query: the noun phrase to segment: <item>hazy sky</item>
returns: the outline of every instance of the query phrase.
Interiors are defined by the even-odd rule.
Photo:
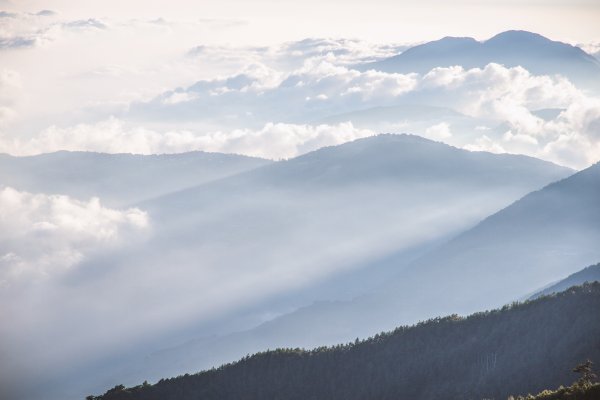
[[[218,2],[174,0],[121,1],[117,0],[94,1],[50,0],[44,1],[20,0],[2,2],[5,9],[31,12],[46,9],[54,10],[68,18],[108,17],[113,18],[162,18],[173,20],[221,19],[239,23],[234,29],[197,38],[203,41],[226,41],[236,43],[271,43],[283,40],[299,39],[308,36],[336,36],[355,37],[379,41],[412,41],[427,40],[446,35],[465,35],[484,38],[506,29],[525,29],[565,40],[582,42],[600,39],[600,2],[593,0],[535,0],[526,2],[513,0],[454,1],[424,0],[419,1],[393,0],[374,0],[370,1],[354,0],[307,0],[303,1],[275,0],[246,1],[242,0],[223,0]]]

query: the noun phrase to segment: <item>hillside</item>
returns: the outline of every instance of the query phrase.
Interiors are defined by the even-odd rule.
[[[347,301],[320,301],[277,317],[252,329],[215,337],[204,337],[198,335],[196,340],[154,354],[145,361],[145,369],[152,370],[151,366],[176,365],[181,372],[195,365],[207,367],[270,347],[309,347],[351,340],[357,336],[365,337],[401,324],[412,323],[424,318],[456,312],[467,314],[481,309],[498,307],[534,291],[575,271],[576,266],[589,265],[600,258],[600,189],[600,163],[526,196],[479,223],[471,229],[409,261],[400,262],[393,254],[385,260],[374,260],[368,267],[370,272],[385,268],[392,272],[381,285],[370,291]]]
[[[332,279],[334,273],[353,274],[368,269],[359,279],[349,281],[341,287],[342,293],[332,295],[328,286],[325,299],[350,298],[385,281],[388,275],[397,271],[400,265],[391,266],[378,275],[372,261],[394,254],[410,251],[446,239],[533,190],[570,175],[571,170],[529,157],[466,151],[411,135],[381,135],[327,148],[215,182],[153,199],[138,205],[160,223],[155,240],[158,260],[176,251],[193,252],[192,258],[213,260],[229,269],[243,265],[243,270],[251,270],[255,264],[254,274],[266,268],[273,268],[274,273],[287,276],[298,268],[302,270],[299,282],[314,273],[322,280]],[[209,247],[207,243],[226,244],[236,252],[227,251],[218,255],[197,253]],[[162,250],[167,242],[173,244],[166,253]],[[193,246],[204,242],[203,249]],[[267,253],[260,249],[277,249]]]
[[[187,375],[129,389],[118,387],[94,399],[103,400],[137,399],[141,400],[232,399],[338,399],[351,400],[411,398],[417,400],[434,399],[505,398],[512,393],[536,392],[558,383],[569,384],[573,381],[572,367],[583,359],[600,360],[600,320],[596,317],[600,304],[600,282],[572,288],[565,292],[493,311],[474,314],[466,318],[455,316],[434,319],[350,344],[305,351],[300,349],[267,351],[218,368],[195,375]]]
[[[0,185],[9,186],[19,190],[37,193],[65,194],[77,198],[86,200],[94,196],[99,197],[104,204],[111,206],[121,206],[173,192],[269,164],[269,160],[229,154],[194,152],[175,154],[151,155],[117,154],[60,151],[53,153],[20,157],[0,153]]]
[[[589,266],[580,271],[570,275],[566,278],[543,289],[530,297],[533,299],[542,296],[562,291],[572,286],[581,285],[586,282],[600,281],[600,263],[598,264]]]
[[[317,300],[350,299],[380,285],[403,268],[404,264],[432,246],[470,227],[486,216],[508,205],[527,193],[571,174],[570,170],[529,157],[466,151],[411,135],[381,135],[323,149],[212,183],[154,199],[138,204],[157,221],[156,235],[144,250],[131,256],[129,263],[141,261],[157,269],[171,261],[171,254],[178,254],[179,270],[190,268],[187,277],[196,275],[199,261],[223,275],[222,284],[227,284],[229,274],[250,275],[252,281],[264,279],[272,284],[263,293],[294,294],[294,302],[278,309],[277,302],[270,302],[268,313],[279,314]],[[379,262],[392,255],[396,263]],[[298,295],[308,285],[312,293]],[[243,313],[245,318],[252,313],[246,308]],[[343,278],[344,285],[336,284]]]
[[[530,291],[575,272],[573,266],[594,264],[600,257],[600,203],[600,163],[528,195],[506,208],[487,218],[473,228],[417,260],[410,266],[411,274],[399,275],[388,291],[408,289],[413,282],[427,282],[419,287],[426,293],[456,293],[451,302],[442,299],[438,300],[444,311],[451,309],[463,312],[474,311],[472,304],[485,304],[489,307],[497,306]]]

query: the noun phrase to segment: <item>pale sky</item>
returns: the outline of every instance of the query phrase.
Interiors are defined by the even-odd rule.
[[[302,1],[274,0],[245,1],[241,0],[201,1],[178,0],[172,1],[157,0],[137,1],[49,0],[45,1],[31,0],[5,1],[1,3],[3,9],[34,12],[44,9],[50,9],[67,18],[163,18],[170,20],[222,19],[240,22],[239,26],[229,31],[203,37],[204,42],[223,41],[238,43],[272,43],[277,41],[298,39],[310,36],[335,36],[354,37],[378,41],[417,41],[428,40],[447,35],[459,36],[464,35],[483,39],[503,30],[514,29],[531,30],[555,39],[581,42],[600,40],[600,2],[593,0],[570,1],[566,0],[504,1],[493,0],[473,1],[444,1],[428,0],[414,1],[374,0],[370,1],[346,0],[306,0]]]

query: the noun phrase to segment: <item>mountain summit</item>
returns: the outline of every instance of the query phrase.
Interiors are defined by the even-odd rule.
[[[363,64],[359,68],[363,70],[372,69],[392,73],[408,73],[412,72],[425,73],[436,67],[446,67],[458,65],[468,68],[481,68],[490,63],[498,63],[508,67],[520,66],[537,75],[550,75],[559,74],[568,78],[576,84],[600,90],[600,61],[578,47],[565,43],[551,40],[539,34],[518,30],[510,30],[496,35],[488,40],[481,42],[469,37],[447,37],[412,47],[400,54],[377,62]]]

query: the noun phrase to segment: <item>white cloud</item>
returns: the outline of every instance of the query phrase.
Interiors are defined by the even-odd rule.
[[[97,198],[84,202],[60,195],[33,194],[6,187],[0,189],[0,286],[10,285],[16,282],[31,282],[66,270],[83,260],[86,256],[109,246],[114,246],[140,233],[149,223],[147,214],[139,209],[116,210],[103,207]]]
[[[466,70],[461,67],[437,68],[425,75],[421,83],[421,87],[433,92],[431,99],[444,105],[451,98],[456,109],[470,116],[488,119],[507,126],[505,130],[486,130],[485,134],[479,134],[474,140],[461,138],[455,135],[450,142],[472,150],[520,153],[542,158],[575,168],[582,168],[600,160],[600,99],[585,94],[564,78],[557,76],[534,76],[521,67],[508,68],[495,64],[490,64],[482,69],[477,68]],[[552,119],[546,120],[537,116],[533,111],[546,108],[565,109]]]
[[[5,49],[17,49],[37,46],[54,39],[56,36],[59,26],[54,18],[55,14],[48,10],[43,10],[42,12],[34,13],[20,12],[8,13],[4,12],[1,16],[0,33],[0,50]]]
[[[2,22],[0,25],[0,49],[15,49],[33,47],[42,45],[60,38],[62,33],[69,31],[83,33],[98,30],[104,30],[109,28],[108,22],[95,18],[77,19],[71,20],[59,18],[59,14],[50,10],[43,10],[34,13],[28,12],[16,12],[10,13],[4,12],[0,12],[0,18]],[[128,21],[127,24],[133,24],[133,21]]]
[[[509,130],[495,133],[488,132],[465,146],[466,148],[499,152],[509,152],[526,154],[545,159],[576,168],[582,168],[600,160],[600,99],[586,95],[562,77],[534,76],[521,67],[508,68],[495,64],[490,64],[483,69],[464,70],[460,67],[446,68],[437,68],[424,77],[423,82],[426,87],[436,86],[444,88],[450,92],[455,100],[455,107],[460,111],[472,116],[487,118],[508,125]],[[532,111],[545,108],[565,108],[556,118],[547,121],[535,115]]]
[[[309,59],[320,61],[325,61],[339,65],[350,65],[382,59],[396,55],[410,46],[406,44],[388,44],[374,43],[357,39],[331,38],[308,38],[298,41],[293,41],[267,46],[200,45],[196,46],[188,51],[188,56],[194,59],[217,61],[242,62],[246,64],[259,62],[268,64],[279,69],[289,71],[299,68]]]
[[[503,153],[507,151],[499,145],[499,144],[495,142],[486,135],[482,135],[481,137],[477,138],[473,144],[468,144],[463,147],[466,149],[472,151],[485,151],[495,153]]]
[[[403,95],[415,89],[418,81],[416,74],[392,74],[374,71],[361,72],[318,59],[308,59],[300,68],[289,73],[279,71],[262,64],[255,64],[240,73],[231,76],[199,81],[185,89],[179,88],[162,94],[150,102],[132,104],[129,117],[150,122],[156,122],[177,119],[179,123],[210,122],[218,127],[241,128],[262,126],[269,121],[307,123],[329,115],[371,106],[392,105]]]
[[[139,127],[131,127],[115,117],[95,124],[81,124],[67,128],[51,127],[45,130],[35,137],[27,141],[0,135],[0,151],[16,155],[29,155],[62,150],[114,153],[154,154],[161,153],[178,153],[196,150],[241,154],[274,159],[293,157],[326,146],[339,144],[360,138],[375,135],[373,131],[355,128],[351,123],[343,123],[335,125],[318,125],[267,123],[259,130],[237,129],[226,132],[217,131],[206,133],[196,133],[188,130],[159,132]]]
[[[134,105],[132,114],[139,118],[163,120],[177,116],[179,120],[216,121],[231,126],[230,131],[240,126],[257,125],[262,126],[269,121],[311,121],[330,115],[372,107],[402,104],[424,104],[451,108],[480,121],[469,133],[457,128],[450,133],[450,122],[439,122],[420,131],[424,136],[460,146],[528,154],[578,168],[597,161],[599,156],[594,144],[600,140],[595,133],[598,99],[585,94],[561,76],[534,76],[521,67],[508,68],[492,63],[483,68],[465,69],[461,67],[437,68],[422,76],[415,74],[393,74],[374,71],[361,72],[322,59],[314,58],[305,61],[302,67],[287,74],[256,64],[255,70],[217,79],[200,81],[188,88],[165,93],[149,103]],[[567,133],[572,140],[560,139],[564,146],[582,141],[592,141],[587,151],[575,157],[576,152],[556,152],[552,143]],[[567,110],[553,119],[545,120],[536,115],[533,111],[547,108]],[[481,122],[488,126],[507,125],[505,130],[489,129],[482,137]]]
[[[394,74],[372,71],[361,72],[315,58],[305,61],[302,67],[287,74],[259,63],[248,66],[240,74],[199,81],[187,88],[169,91],[147,103],[137,103],[131,109],[131,113],[92,124],[80,124],[64,128],[52,126],[29,140],[6,134],[0,141],[0,151],[15,154],[33,154],[59,150],[84,150],[105,152],[158,153],[171,153],[195,150],[239,153],[276,159],[291,157],[317,148],[317,144],[335,144],[372,134],[374,129],[359,130],[353,125],[319,127],[305,123],[333,114],[371,107],[399,104],[426,104],[452,108],[478,120],[477,125],[469,133],[445,121],[424,127],[418,132],[427,137],[472,149],[483,149],[527,154],[577,168],[584,167],[600,159],[597,149],[600,100],[585,94],[562,77],[534,76],[521,67],[507,68],[497,64],[466,70],[461,67],[437,68],[422,76],[415,74]],[[545,108],[565,109],[553,119],[543,120],[532,111]],[[190,124],[189,128],[172,130],[173,121]],[[486,126],[505,125],[505,129],[480,130],[481,122]],[[139,123],[127,122],[131,117],[144,121],[144,129]],[[296,123],[271,123],[271,121],[291,121]],[[193,123],[207,123],[201,129]]]
[[[539,76],[531,75],[528,71],[521,67],[508,68],[498,64],[490,63],[484,69],[476,68],[466,70],[461,67],[435,68],[424,76],[419,89],[434,90],[432,97],[434,102],[437,96],[448,105],[453,104],[453,108],[468,115],[479,117],[488,117],[496,120],[522,124],[529,129],[533,128],[536,123],[528,110],[533,110],[554,107],[565,107],[571,103],[574,98],[581,96],[581,92],[566,79],[561,77]]]
[[[406,44],[378,44],[356,39],[332,38],[310,38],[299,41],[284,43],[280,46],[275,47],[275,51],[281,58],[288,59],[296,57],[302,60],[310,58],[316,58],[342,65],[347,65],[378,60],[396,55],[410,46]]]
[[[424,136],[430,139],[435,140],[442,141],[451,137],[452,137],[452,133],[451,133],[449,124],[444,122],[437,124],[432,126],[426,129]]]
[[[106,29],[109,27],[105,23],[97,19],[93,18],[89,18],[84,20],[78,20],[70,21],[62,23],[62,27],[69,29],[83,30],[90,29],[92,30],[97,29]]]
[[[206,148],[213,151],[243,154],[267,158],[290,158],[327,146],[336,145],[360,138],[375,135],[373,131],[355,128],[351,123],[343,123],[336,125],[299,125],[276,123],[278,124],[268,123],[263,129],[256,131],[241,129],[224,135],[220,133],[207,135],[208,142]]]
[[[525,154],[537,157],[575,168],[583,168],[600,160],[600,99],[587,97],[581,94],[573,97],[571,104],[555,118],[547,121],[537,118],[525,109],[521,119],[512,118],[509,122],[510,129],[495,136],[489,131],[474,143],[467,145],[467,149],[492,149],[496,151],[502,150],[508,152]],[[535,121],[535,124],[526,124],[527,120]]]
[[[579,47],[589,54],[594,56],[600,60],[600,41],[591,41],[593,42],[583,43],[579,44],[578,47]]]
[[[324,97],[332,102],[347,103],[351,107],[367,103],[385,102],[414,90],[417,84],[417,74],[393,74],[376,71],[361,72],[342,66],[336,65],[327,61],[307,60],[302,68],[291,73],[278,88],[288,88],[293,84],[308,97]]]
[[[565,108],[583,94],[567,80],[560,77],[534,76],[521,67],[508,68],[492,63],[482,69],[476,68],[466,70],[461,67],[436,68],[424,75],[386,73],[372,70],[361,72],[333,62],[313,58],[305,61],[302,67],[288,73],[279,72],[262,64],[254,64],[252,68],[232,76],[199,81],[187,88],[166,92],[150,103],[134,105],[133,109],[137,116],[161,119],[173,114],[185,119],[201,119],[224,113],[240,115],[249,110],[253,111],[253,115],[262,115],[268,120],[285,120],[291,117],[308,120],[327,113],[344,112],[367,107],[391,105],[399,102],[435,105],[451,108],[474,117],[505,121],[530,132],[540,131],[543,120],[531,114],[530,110],[552,107]],[[178,105],[180,98],[191,104]],[[310,103],[319,100],[318,107]]]
[[[175,104],[184,102],[188,102],[194,100],[198,98],[197,94],[193,93],[185,92],[175,92],[163,99],[163,103],[166,104]]]
[[[15,71],[7,69],[0,69],[0,128],[4,127],[7,121],[9,121],[16,116],[15,106],[21,94],[21,90],[22,88],[20,74]]]

